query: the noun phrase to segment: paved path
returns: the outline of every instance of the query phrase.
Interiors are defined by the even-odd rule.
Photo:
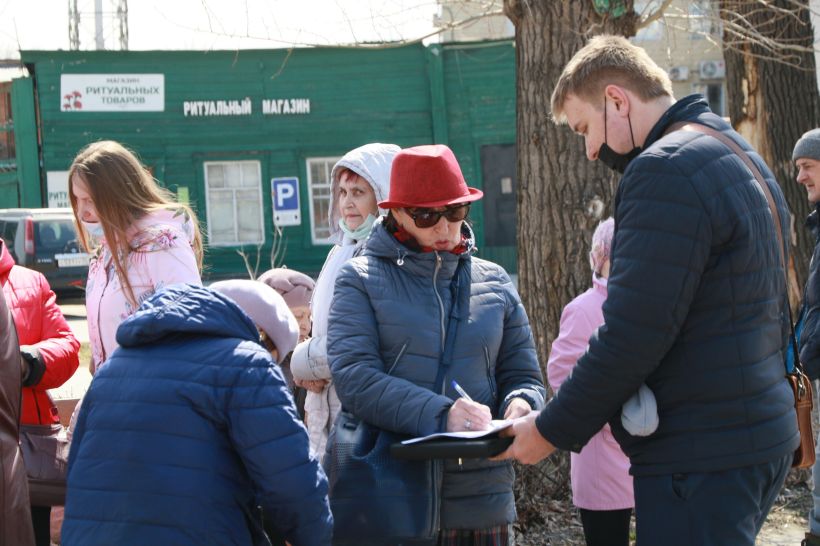
[[[82,343],[88,343],[89,338],[88,333],[86,317],[86,311],[84,297],[74,298],[58,299],[58,304],[77,338]]]
[[[61,418],[70,418],[70,411],[66,417],[62,406],[62,400],[72,406],[74,401],[82,397],[88,388],[92,377],[88,370],[88,362],[81,362],[79,367],[70,380],[60,387],[49,391],[60,409]],[[75,298],[58,299],[58,303],[76,338],[83,344],[88,344],[88,332],[86,318],[86,311],[83,297]]]

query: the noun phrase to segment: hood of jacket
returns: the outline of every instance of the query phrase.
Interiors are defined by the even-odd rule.
[[[344,234],[338,224],[340,217],[338,208],[339,181],[341,170],[345,168],[352,170],[367,181],[373,189],[375,194],[377,203],[387,199],[389,192],[391,166],[395,155],[401,150],[396,144],[370,143],[357,148],[348,152],[335,164],[331,172],[331,197],[328,217],[330,232],[330,240],[335,244],[343,244]],[[386,211],[379,209],[379,215],[385,215]]]
[[[16,265],[14,260],[9,251],[4,241],[0,238],[0,283],[4,283],[6,280],[13,266]]]
[[[117,331],[116,338],[119,345],[125,347],[134,347],[153,343],[167,337],[185,334],[237,338],[255,341],[259,341],[258,330],[247,314],[228,298],[205,287],[185,284],[174,284],[161,290],[143,302],[137,312],[122,322]]]
[[[194,241],[195,228],[185,208],[169,205],[168,207],[150,212],[137,220],[129,231],[129,239],[132,249],[142,251],[148,251],[167,248],[167,238],[184,238],[190,244]]]

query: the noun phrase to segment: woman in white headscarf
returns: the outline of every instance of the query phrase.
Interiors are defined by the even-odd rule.
[[[335,244],[329,253],[316,284],[311,304],[312,321],[312,337],[296,346],[291,362],[291,369],[296,384],[308,389],[305,405],[306,422],[310,439],[311,450],[323,458],[329,432],[341,407],[333,385],[327,359],[326,340],[329,313],[337,273],[345,262],[359,253],[376,218],[385,212],[377,208],[377,203],[387,198],[392,161],[401,148],[393,144],[371,143],[352,150],[336,163],[331,173],[331,199],[329,211],[330,239]]]

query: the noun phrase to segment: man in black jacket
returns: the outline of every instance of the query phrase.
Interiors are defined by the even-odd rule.
[[[591,339],[588,350],[554,399],[540,412],[518,420],[511,431],[517,438],[505,455],[533,464],[559,448],[578,452],[607,422],[630,460],[635,492],[638,545],[751,545],[784,481],[799,440],[792,393],[784,378],[784,355],[788,325],[785,309],[786,285],[776,228],[764,193],[742,159],[716,137],[682,125],[696,123],[723,134],[745,151],[763,175],[779,212],[781,234],[787,240],[789,212],[781,190],[760,156],[696,94],[675,102],[668,76],[644,52],[621,37],[599,36],[592,39],[566,66],[552,95],[552,116],[585,138],[587,156],[623,173],[615,198],[615,230],[607,301],[603,308],[605,323]],[[656,432],[646,437],[631,437],[621,425],[621,407],[644,381],[655,394],[660,422]]]
[[[798,170],[797,182],[806,188],[808,200],[815,208],[806,221],[806,225],[815,237],[816,242],[811,262],[798,324],[800,354],[800,358],[809,377],[814,380],[820,377],[820,273],[817,268],[820,263],[820,227],[818,220],[820,205],[820,129],[814,129],[805,133],[796,143],[793,153],[793,160]],[[807,533],[804,543],[808,546],[820,546],[820,458],[813,471],[814,481],[814,506],[809,516],[810,533]]]

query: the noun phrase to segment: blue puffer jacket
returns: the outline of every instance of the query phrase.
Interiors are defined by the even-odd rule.
[[[378,219],[361,256],[345,263],[338,276],[329,320],[328,353],[334,381],[344,409],[380,428],[413,437],[445,431],[448,410],[458,396],[450,384],[455,379],[474,400],[488,406],[495,417],[502,416],[511,398],[522,397],[535,409],[543,407],[544,388],[526,312],[506,272],[496,264],[472,257],[469,251],[462,254],[411,252],[388,232]],[[461,466],[457,461],[444,461],[441,495],[440,524],[442,528],[476,529],[512,522],[516,518],[512,486],[515,474],[510,463],[466,459]],[[452,311],[458,322],[451,353],[441,358],[446,342],[446,326]],[[462,286],[460,301],[455,302],[450,287],[456,273]],[[465,230],[472,250],[472,233],[465,224]],[[440,361],[451,361],[449,367],[438,366]]]
[[[806,284],[800,318],[800,359],[807,374],[812,380],[820,378],[820,224],[820,204],[818,204],[813,212],[809,216],[806,222],[806,226],[815,237],[815,246],[809,268],[809,274]]]
[[[308,440],[282,376],[268,352],[258,343],[258,332],[249,318],[230,299],[201,287],[174,284],[146,300],[136,314],[124,321],[116,332],[120,347],[97,373],[84,400],[74,434],[69,463],[67,503],[62,534],[63,545],[235,545],[268,544],[261,530],[257,504],[292,545],[330,545],[332,522],[328,504],[326,479],[317,461],[309,456]]]
[[[784,241],[788,240],[789,212],[781,190],[758,154],[722,119],[712,113],[697,94],[678,101],[662,117],[649,134],[642,153],[630,163],[618,187],[615,205],[615,232],[607,300],[603,307],[605,324],[590,341],[589,348],[559,392],[536,421],[541,434],[558,447],[577,451],[609,420],[614,434],[631,461],[634,476],[716,471],[772,461],[794,451],[799,440],[791,390],[783,376],[788,323],[785,310],[785,281],[767,199],[740,158],[718,140],[698,132],[680,131],[662,134],[676,121],[695,121],[721,131],[745,149],[764,175],[777,204]],[[620,407],[645,381],[656,396],[660,421],[657,431],[648,437],[630,437],[620,424]]]

